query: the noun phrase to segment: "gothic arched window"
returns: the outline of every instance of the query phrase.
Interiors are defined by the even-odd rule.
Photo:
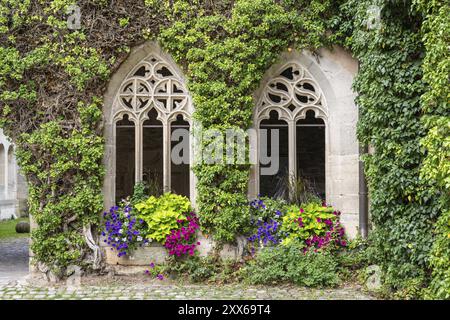
[[[324,97],[317,83],[305,68],[295,62],[290,62],[279,68],[264,86],[256,107],[254,122],[258,131],[258,156],[256,177],[256,192],[264,196],[281,196],[286,192],[287,185],[300,178],[305,183],[320,197],[325,198],[325,145],[326,139],[325,128],[325,121],[327,117],[327,111]],[[267,169],[274,166],[272,170]],[[274,161],[276,156],[278,160]],[[278,142],[278,146],[274,145]]]
[[[132,194],[135,183],[142,181],[147,182],[151,189],[151,193],[160,193],[170,191],[190,197],[191,189],[190,150],[189,137],[192,108],[190,97],[182,79],[175,67],[168,60],[157,54],[150,54],[135,66],[123,81],[114,101],[113,112],[115,135],[115,197],[116,201]],[[173,151],[178,143],[188,146],[188,150],[182,149],[178,154]]]
[[[6,175],[7,168],[7,160],[6,153],[4,145],[0,143],[0,199],[2,199],[6,197],[5,193],[6,189],[7,181],[6,182],[7,174]]]
[[[14,148],[11,144],[8,150],[7,161],[7,169],[8,175],[7,188],[10,195],[14,195],[16,184],[16,174],[15,170],[16,166],[16,161],[14,155]]]

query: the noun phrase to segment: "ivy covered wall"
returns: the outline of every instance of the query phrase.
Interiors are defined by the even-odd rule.
[[[445,193],[448,183],[441,184],[440,173],[429,177],[424,162],[439,171],[445,171],[430,151],[441,141],[442,132],[433,133],[439,122],[428,125],[422,121],[423,115],[439,115],[444,127],[448,122],[448,109],[442,75],[448,65],[436,76],[432,72],[445,56],[440,40],[431,38],[436,28],[449,28],[440,2],[414,4],[409,1],[378,1],[382,18],[381,28],[367,29],[367,10],[372,1],[232,0],[213,1],[187,0],[156,0],[112,2],[105,0],[76,1],[81,10],[81,30],[67,29],[67,7],[76,2],[68,0],[5,0],[0,3],[0,124],[18,145],[18,158],[30,187],[30,211],[39,226],[33,233],[32,249],[36,260],[62,277],[70,264],[95,265],[89,230],[97,224],[102,207],[101,184],[104,169],[101,165],[103,150],[101,100],[109,78],[127,56],[130,48],[148,40],[157,40],[184,70],[196,110],[194,117],[207,129],[249,128],[254,104],[252,96],[264,73],[284,50],[291,48],[312,50],[333,44],[346,45],[360,61],[360,71],[355,83],[361,115],[358,131],[361,142],[372,145],[376,151],[365,159],[371,199],[371,218],[375,227],[374,246],[380,251],[380,259],[391,285],[399,289],[408,281],[419,278],[421,286],[430,280],[432,269],[441,264],[430,259],[435,235],[435,224],[445,210],[445,204],[436,195],[436,188]],[[221,242],[232,241],[236,235],[245,231],[249,215],[246,197],[249,165],[202,165],[196,167],[199,215],[203,230]],[[434,94],[427,97],[431,84]],[[441,251],[434,249],[434,256],[438,257]],[[440,271],[433,276],[440,277]]]

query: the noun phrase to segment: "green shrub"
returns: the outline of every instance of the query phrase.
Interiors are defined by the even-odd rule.
[[[145,201],[137,204],[135,206],[139,213],[138,217],[142,219],[146,222],[148,229],[147,238],[164,244],[167,236],[170,235],[172,230],[178,229],[179,226],[178,221],[186,219],[185,213],[189,212],[191,207],[188,197],[177,195],[170,193],[166,193],[159,198],[152,196]]]
[[[303,245],[296,242],[291,242],[288,246],[268,247],[261,249],[254,260],[250,261],[248,265],[243,269],[243,275],[247,281],[253,284],[275,284],[281,282],[291,282],[301,286],[314,287],[334,287],[341,283],[338,273],[338,263],[335,257],[328,251],[320,251],[316,252],[312,250],[303,253]]]
[[[429,131],[426,137],[421,141],[423,146],[427,149],[428,153],[421,169],[421,178],[431,184],[435,194],[440,197],[440,201],[441,213],[435,225],[435,238],[430,255],[430,259],[429,263],[432,269],[432,280],[430,284],[430,289],[427,293],[427,298],[450,299],[450,195],[449,191],[450,185],[450,163],[448,160],[450,157],[450,117],[430,117],[425,121]]]
[[[186,279],[191,282],[204,282],[213,279],[221,270],[221,261],[217,257],[211,256],[201,257],[197,255],[193,256],[188,259],[183,259],[179,260],[174,257],[172,257],[168,260],[168,264],[165,266],[168,273],[176,274],[181,277]]]
[[[379,264],[382,260],[382,256],[380,256],[380,252],[377,247],[373,245],[373,234],[371,233],[366,240],[358,237],[349,241],[347,247],[340,251],[338,255],[339,261],[340,266],[347,269],[354,270],[361,269],[370,265],[375,264]]]
[[[133,207],[134,206],[139,203],[144,202],[148,197],[147,188],[145,184],[146,183],[140,182],[138,183],[136,183],[133,190],[133,194],[130,199],[130,203]]]
[[[286,238],[281,242],[284,246],[294,241],[298,241],[308,247],[313,246],[319,248],[329,244],[341,246],[345,246],[346,242],[344,239],[344,230],[339,221],[339,217],[340,213],[331,207],[329,207],[313,202],[301,208],[295,205],[288,208],[287,212],[283,217],[282,222],[281,231],[287,234]]]

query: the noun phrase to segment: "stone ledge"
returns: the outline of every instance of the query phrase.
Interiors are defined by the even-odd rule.
[[[104,252],[104,258],[107,265],[111,266],[120,271],[121,274],[134,273],[131,267],[148,267],[150,263],[163,264],[168,256],[167,250],[161,245],[155,243],[148,246],[137,248],[131,255],[127,256],[117,257],[117,250],[111,250],[111,247],[102,247]],[[242,259],[243,254],[246,243],[245,237],[238,237],[236,245],[230,244],[225,244],[219,254],[223,260],[238,260]],[[212,253],[214,249],[214,241],[199,234],[198,240],[201,244],[198,248],[199,255],[203,257]],[[123,271],[128,267],[130,267],[130,271]],[[137,268],[141,273],[143,269]]]
[[[147,266],[151,263],[159,264],[163,263],[168,256],[166,249],[162,245],[156,244],[150,244],[152,245],[137,248],[132,254],[120,257],[117,256],[117,250],[111,250],[111,247],[104,247],[105,256],[105,260],[108,265],[135,266]]]

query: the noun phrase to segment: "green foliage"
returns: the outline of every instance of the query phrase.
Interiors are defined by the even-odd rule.
[[[427,151],[420,173],[422,179],[431,185],[431,189],[435,194],[440,196],[440,215],[435,228],[435,238],[431,253],[430,264],[432,271],[432,278],[430,289],[427,293],[427,297],[445,299],[450,299],[450,169],[450,125],[449,108],[450,88],[448,84],[448,76],[450,72],[450,53],[448,49],[450,45],[450,4],[446,1],[432,1],[416,0],[415,2],[423,14],[424,20],[422,27],[423,38],[426,54],[423,63],[424,79],[429,89],[422,94],[422,108],[425,114],[423,123],[428,131],[426,136],[422,140],[422,145]]]
[[[162,30],[159,39],[162,44],[186,70],[190,92],[193,98],[195,107],[195,119],[206,129],[216,129],[223,133],[226,129],[246,129],[250,127],[254,103],[252,95],[269,66],[275,62],[281,52],[291,45],[300,48],[318,48],[327,43],[328,38],[326,30],[331,9],[331,1],[301,1],[239,0],[237,1],[223,1],[209,7],[200,5],[201,2],[174,1],[167,20],[174,22],[168,27]],[[249,218],[249,210],[246,197],[250,165],[212,165],[200,164],[195,167],[198,194],[197,201],[201,223],[204,231],[213,235],[215,239],[221,242],[233,241],[236,235],[245,233]],[[202,141],[201,151],[208,145],[208,141]],[[170,1],[160,1],[166,4]]]
[[[136,183],[133,190],[133,194],[130,199],[130,205],[134,208],[136,204],[143,202],[148,198],[147,188],[145,183],[141,182],[137,183]]]
[[[182,261],[173,261],[167,265],[166,272],[179,275],[194,283],[207,281],[215,275],[217,271],[215,258],[207,257],[203,258],[198,256],[194,256]]]
[[[289,235],[282,242],[283,245],[288,245],[293,242],[298,241],[303,244],[305,241],[314,237],[325,237],[329,232],[330,236],[339,231],[330,232],[330,226],[335,226],[338,219],[338,214],[335,209],[312,202],[300,208],[294,205],[288,207],[287,211],[282,220],[281,231]]]
[[[362,239],[359,237],[349,241],[348,246],[340,251],[338,255],[339,263],[342,268],[347,269],[351,271],[359,270],[374,264],[378,264],[382,261],[382,257],[376,247],[372,244],[373,235],[370,233],[367,239]]]
[[[250,202],[250,209],[251,219],[254,221],[270,221],[270,219],[274,219],[278,215],[283,212],[287,205],[286,201],[282,199],[276,199],[268,197],[262,197],[257,199]]]
[[[150,196],[146,201],[136,204],[135,207],[139,212],[138,217],[144,220],[147,225],[147,238],[164,244],[168,235],[170,235],[172,230],[178,229],[179,225],[177,221],[186,219],[185,213],[189,213],[191,207],[188,197],[177,195],[170,193],[166,193],[160,197]]]
[[[229,128],[249,128],[253,106],[252,94],[267,69],[288,46],[313,49],[329,43],[328,25],[333,17],[331,1],[286,1],[276,2],[267,0],[211,1],[125,1],[112,10],[104,0],[78,2],[82,12],[81,30],[68,30],[66,9],[74,0],[39,1],[8,1],[0,3],[0,124],[24,155],[22,164],[30,186],[31,214],[36,217],[48,206],[90,196],[96,199],[95,207],[88,201],[80,201],[75,219],[71,224],[80,233],[80,217],[92,218],[94,209],[100,209],[100,183],[104,171],[100,168],[102,153],[98,143],[101,136],[101,116],[83,119],[77,107],[79,103],[87,105],[97,96],[102,96],[109,76],[118,67],[132,47],[147,39],[157,39],[185,70],[196,109],[195,117],[204,127],[225,130]],[[236,234],[244,233],[249,216],[246,195],[249,164],[233,166],[217,165],[201,165],[196,168],[198,179],[198,201],[201,223],[218,241],[233,241]],[[79,175],[76,161],[65,159],[77,151],[70,151],[68,143],[57,153],[35,146],[31,139],[37,141],[42,137],[44,141],[49,130],[53,130],[52,140],[70,140],[73,132],[92,139],[90,148],[84,147],[84,157],[92,166],[92,170],[84,169]],[[71,212],[59,209],[52,220],[55,234],[66,233],[65,219],[56,218],[60,212]],[[56,257],[68,248],[62,247],[57,250],[48,251],[46,261],[50,264],[70,261]],[[45,179],[46,172],[58,162],[58,172],[54,171],[51,178]],[[47,238],[49,230],[43,223],[42,239]],[[89,133],[82,128],[83,123],[89,127]],[[82,188],[84,176],[89,170],[86,180]],[[84,242],[83,236],[79,235],[79,242]],[[48,150],[57,148],[57,143]]]
[[[94,226],[98,224],[99,214],[103,207],[103,200],[101,194],[101,183],[103,172],[101,161],[103,154],[103,140],[96,135],[87,119],[97,120],[102,114],[98,108],[99,99],[88,105],[80,103],[78,107],[81,123],[80,129],[74,129],[70,132],[65,132],[62,125],[56,121],[48,122],[30,134],[26,133],[21,136],[19,141],[22,148],[17,150],[17,157],[22,170],[27,176],[29,184],[29,204],[33,219],[38,223],[39,228],[32,232],[32,248],[35,260],[44,263],[52,269],[60,273],[70,264],[75,263],[81,264],[87,248],[82,230],[86,226]]]
[[[374,152],[364,157],[366,175],[369,184],[371,216],[372,222],[375,227],[373,244],[379,251],[382,258],[380,262],[386,274],[386,282],[393,288],[401,288],[411,279],[423,276],[427,271],[432,244],[434,225],[439,214],[439,200],[427,182],[418,177],[424,156],[419,140],[426,135],[426,129],[421,120],[422,110],[420,98],[426,88],[423,77],[422,64],[424,49],[421,39],[421,15],[416,11],[411,9],[411,2],[380,1],[381,10],[381,24],[379,28],[367,29],[367,10],[372,1],[347,1],[341,8],[347,22],[342,24],[342,41],[349,46],[360,63],[359,71],[354,83],[354,87],[358,93],[357,102],[360,112],[358,135],[360,142],[372,145]]]
[[[276,284],[282,282],[290,282],[298,285],[310,287],[330,287],[337,286],[340,282],[337,259],[328,251],[315,252],[312,250],[303,253],[303,246],[297,242],[291,242],[289,245],[276,247],[268,247],[261,250],[253,261],[250,261],[243,271],[244,276],[251,284]]]
[[[184,69],[196,110],[195,119],[206,129],[250,128],[254,103],[253,96],[265,72],[287,48],[314,50],[325,45],[341,44],[349,48],[361,65],[354,85],[360,114],[358,133],[359,140],[374,147],[374,153],[364,158],[370,193],[372,223],[376,226],[372,244],[392,286],[399,288],[424,276],[426,282],[430,266],[433,272],[432,295],[448,298],[449,287],[448,188],[448,78],[450,62],[448,56],[449,6],[447,1],[415,0],[413,8],[410,1],[377,1],[382,8],[381,29],[369,30],[366,23],[369,0],[287,0],[277,1],[265,0],[209,1],[167,0],[123,1],[112,11],[106,1],[78,1],[83,17],[81,30],[67,30],[66,9],[74,0],[33,1],[4,0],[0,5],[0,124],[16,144],[18,159],[29,185],[30,212],[40,225],[33,235],[33,249],[36,259],[61,273],[66,265],[88,263],[89,256],[83,233],[83,227],[96,224],[102,208],[101,192],[103,147],[101,124],[101,101],[95,97],[103,96],[108,76],[113,73],[133,47],[146,39],[157,39]],[[194,167],[197,178],[197,201],[202,228],[220,242],[233,241],[236,235],[247,233],[251,213],[246,199],[249,165],[200,165]],[[201,150],[208,146],[208,141],[202,141]]]

